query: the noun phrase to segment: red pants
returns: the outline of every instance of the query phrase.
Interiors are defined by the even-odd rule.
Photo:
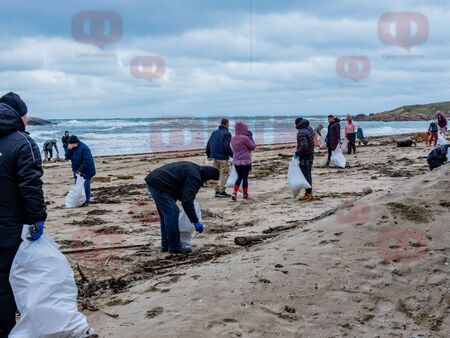
[[[434,146],[438,145],[437,144],[438,136],[438,132],[431,132],[430,135],[429,141],[429,145],[431,145],[433,141],[434,142]]]

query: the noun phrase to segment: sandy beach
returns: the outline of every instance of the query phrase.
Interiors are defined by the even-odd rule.
[[[164,164],[183,159],[200,164],[209,164],[202,151],[96,157],[97,179],[92,183],[93,193],[92,204],[88,208],[65,209],[64,200],[72,182],[70,163],[45,163],[44,187],[49,214],[45,229],[60,245],[74,268],[79,289],[79,305],[100,337],[450,337],[449,257],[450,181],[448,164],[430,173],[425,159],[431,148],[420,142],[416,148],[395,148],[394,136],[371,138],[369,146],[359,147],[356,155],[346,155],[350,167],[343,169],[325,168],[325,151],[316,154],[313,172],[314,200],[303,204],[294,199],[287,183],[287,170],[295,145],[261,146],[255,151],[250,182],[251,201],[243,201],[240,194],[237,202],[214,198],[213,183],[208,184],[197,196],[203,215],[206,231],[194,238],[194,252],[186,256],[173,256],[159,252],[159,219],[143,180],[148,172]],[[234,237],[267,235],[265,240],[246,246],[235,245]]]

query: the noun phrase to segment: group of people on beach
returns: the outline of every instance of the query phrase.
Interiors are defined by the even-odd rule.
[[[18,94],[11,92],[0,97],[0,184],[2,190],[0,200],[0,338],[8,336],[16,321],[16,306],[14,296],[9,281],[11,266],[20,244],[23,225],[28,224],[30,233],[29,240],[36,241],[43,235],[47,214],[42,181],[43,169],[39,147],[26,131],[28,107]],[[176,201],[181,201],[184,211],[197,232],[203,232],[204,228],[196,211],[194,202],[199,189],[210,180],[218,181],[214,196],[218,198],[230,198],[233,202],[237,201],[237,195],[242,185],[243,199],[249,200],[249,174],[252,168],[252,153],[257,147],[252,133],[244,122],[236,122],[235,127],[235,136],[230,135],[228,119],[222,119],[218,129],[212,133],[206,147],[206,156],[213,161],[213,166],[201,166],[191,162],[183,161],[165,165],[150,172],[145,180],[149,192],[152,196],[160,217],[161,251],[176,254],[184,254],[190,252],[191,248],[181,246],[178,223],[180,211]],[[303,118],[297,118],[294,125],[297,130],[297,144],[294,158],[298,159],[301,172],[311,186],[300,199],[304,202],[312,200],[312,171],[317,138],[323,135],[323,128],[312,129],[308,120]],[[95,164],[89,147],[76,136],[66,132],[62,139],[66,159],[71,161],[71,166],[74,178],[83,177],[86,196],[85,207],[90,203],[90,181],[96,174]],[[325,145],[328,149],[328,157],[326,165],[330,165],[330,158],[340,144],[341,134],[339,118],[329,115]],[[346,117],[345,134],[348,155],[356,152],[356,139],[367,143],[362,132],[350,115]],[[447,160],[449,144],[435,149],[430,153],[428,161],[432,170]],[[226,184],[230,171],[230,159],[232,159],[237,175],[231,196],[226,193]],[[55,140],[44,143],[44,152],[48,160],[54,156],[52,150],[56,146],[56,154],[59,155]]]
[[[435,147],[437,145],[439,134],[443,136],[445,139],[445,133],[447,128],[448,122],[448,121],[445,115],[440,111],[439,110],[436,114],[436,120],[431,122],[428,131],[429,136],[428,141],[428,145],[431,146],[432,142]]]

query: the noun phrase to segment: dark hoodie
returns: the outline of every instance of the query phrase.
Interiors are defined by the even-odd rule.
[[[310,122],[306,119],[298,118],[296,121],[296,129],[298,130],[297,137],[297,149],[296,154],[300,157],[305,155],[309,155],[314,153],[314,130],[310,126]]]
[[[328,126],[328,133],[326,137],[326,143],[327,147],[333,149],[331,150],[335,150],[340,141],[340,120],[339,118],[335,118],[334,122],[330,123]]]
[[[149,186],[161,192],[169,194],[176,200],[180,200],[184,210],[192,223],[196,224],[199,220],[196,214],[193,201],[194,202],[196,195],[203,184],[210,180],[219,180],[219,172],[216,168],[209,166],[200,166],[194,163],[186,161],[171,163],[163,166],[149,173],[145,180]]]
[[[0,247],[13,246],[19,244],[23,224],[32,224],[38,221],[45,221],[47,217],[41,178],[43,173],[39,148],[25,131],[25,127],[18,112],[7,104],[0,103],[0,185],[1,189],[0,200]]]
[[[445,145],[442,145],[432,150],[429,154],[427,158],[427,161],[429,165],[429,167],[431,171],[441,166],[447,161],[448,161],[447,154],[448,150],[450,146],[449,144]]]

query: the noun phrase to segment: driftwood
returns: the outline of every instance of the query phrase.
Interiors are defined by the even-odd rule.
[[[122,249],[133,248],[139,248],[148,246],[148,244],[142,244],[140,245],[131,245],[113,246],[109,247],[105,246],[106,247],[100,247],[84,248],[76,249],[62,250],[61,252],[64,254],[69,254],[82,253],[99,251],[108,250]]]
[[[245,236],[235,237],[234,242],[236,245],[243,246],[248,246],[256,244],[264,241],[265,240],[278,236],[281,233],[270,233],[272,234],[267,234],[251,236]]]

